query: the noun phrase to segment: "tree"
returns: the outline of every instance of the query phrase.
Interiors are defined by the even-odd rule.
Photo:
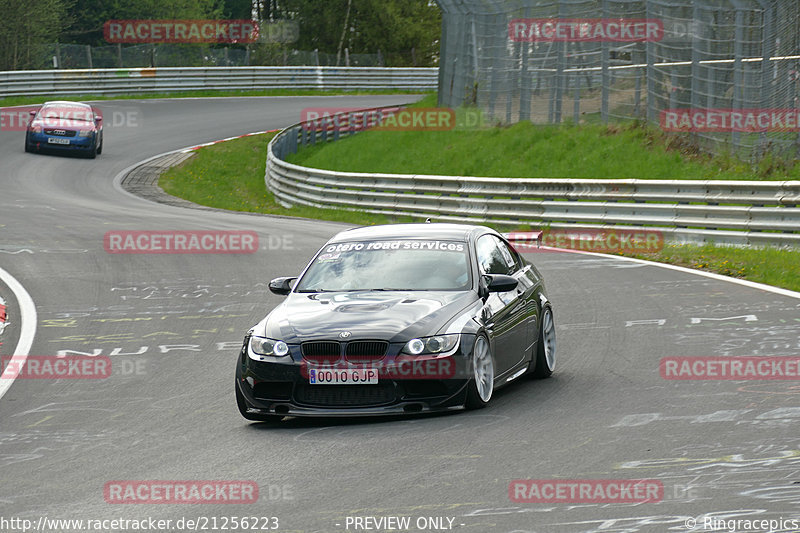
[[[441,12],[435,4],[427,0],[281,0],[277,3],[278,9],[272,15],[296,20],[300,26],[300,39],[293,47],[303,50],[317,50],[336,55],[344,33],[343,46],[353,53],[376,53],[380,49],[389,65],[408,65],[415,63],[422,65],[434,65],[438,52],[438,41],[441,29]]]
[[[69,10],[72,5],[72,0],[0,0],[0,49],[0,70],[12,70],[30,68],[41,68],[41,44],[55,41],[60,33],[71,21]]]
[[[95,46],[107,44],[103,36],[103,24],[109,20],[125,20],[148,19],[152,20],[185,19],[221,19],[225,9],[238,10],[237,2],[233,1],[223,2],[216,0],[76,0],[68,13],[74,22],[62,35],[62,41],[77,44],[86,44]],[[248,14],[245,18],[251,18]]]

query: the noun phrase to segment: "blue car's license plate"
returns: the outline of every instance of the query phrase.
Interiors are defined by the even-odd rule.
[[[48,138],[47,142],[50,144],[69,145],[70,143],[70,139],[62,138]]]

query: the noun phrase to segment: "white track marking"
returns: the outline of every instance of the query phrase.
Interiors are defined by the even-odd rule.
[[[763,291],[769,292],[796,299],[800,299],[800,292],[793,291],[755,282],[740,279],[709,272],[663,263],[621,256],[576,250],[555,248],[543,246],[541,248],[555,251],[595,256],[610,259],[618,259],[626,261],[678,271],[736,284]]]
[[[0,268],[0,281],[4,282],[12,292],[18,303],[20,311],[20,320],[21,324],[19,341],[13,354],[14,358],[19,360],[19,366],[12,371],[16,372],[23,367],[31,348],[35,336],[37,324],[37,313],[33,300],[22,285],[4,269]],[[4,372],[2,377],[0,377],[0,400],[10,388],[16,378],[6,377]]]

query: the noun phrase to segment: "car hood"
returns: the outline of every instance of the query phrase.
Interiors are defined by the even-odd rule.
[[[255,333],[293,343],[311,340],[339,340],[342,332],[349,332],[348,340],[365,339],[383,339],[393,342],[404,342],[411,338],[435,334],[449,322],[463,309],[478,299],[477,293],[470,291],[358,291],[353,292],[293,293],[256,327]]]

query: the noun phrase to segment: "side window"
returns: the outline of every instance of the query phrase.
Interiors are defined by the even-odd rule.
[[[477,240],[476,244],[477,260],[482,274],[509,274],[513,273],[515,269],[513,259],[508,250],[503,248],[505,245],[495,237],[491,235],[484,235]]]
[[[521,262],[517,253],[505,242],[495,237],[494,239],[497,241],[497,245],[506,262],[509,266],[510,273],[516,273],[521,267]]]

